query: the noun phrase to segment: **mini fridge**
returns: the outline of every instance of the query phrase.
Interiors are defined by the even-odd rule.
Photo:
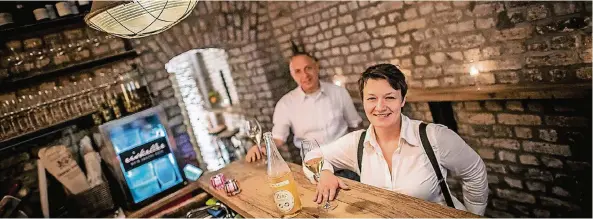
[[[173,135],[168,126],[165,112],[162,107],[158,106],[103,124],[98,127],[104,141],[100,151],[102,157],[116,180],[125,197],[125,201],[128,209],[137,209],[178,189],[188,183],[185,177],[181,172],[182,159],[177,159],[177,149]]]

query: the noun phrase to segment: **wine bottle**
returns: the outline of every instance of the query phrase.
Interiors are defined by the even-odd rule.
[[[273,140],[271,131],[263,134],[263,135],[266,146],[267,156],[267,170],[268,182],[270,186],[274,191],[273,198],[279,211],[285,216],[293,215],[300,211],[302,207],[299,193],[297,189],[297,184],[289,167],[280,154]]]

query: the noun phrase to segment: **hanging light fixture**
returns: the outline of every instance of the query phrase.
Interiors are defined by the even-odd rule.
[[[168,29],[190,15],[197,3],[197,0],[131,0],[126,1],[93,1],[91,11],[84,18],[86,23],[93,28],[117,36],[125,38],[139,38],[160,33]]]

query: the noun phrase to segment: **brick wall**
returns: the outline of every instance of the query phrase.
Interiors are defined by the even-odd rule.
[[[591,115],[591,100],[526,100],[458,102],[454,104],[454,110],[459,129],[459,133],[480,155],[486,163],[491,194],[487,215],[494,217],[571,217],[590,215],[591,197]],[[461,192],[457,181],[449,181],[459,197]]]

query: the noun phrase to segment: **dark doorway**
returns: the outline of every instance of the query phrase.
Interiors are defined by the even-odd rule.
[[[447,126],[450,129],[456,132],[457,132],[457,123],[454,116],[451,102],[446,101],[448,102],[429,102],[429,107],[433,117],[433,122]]]

